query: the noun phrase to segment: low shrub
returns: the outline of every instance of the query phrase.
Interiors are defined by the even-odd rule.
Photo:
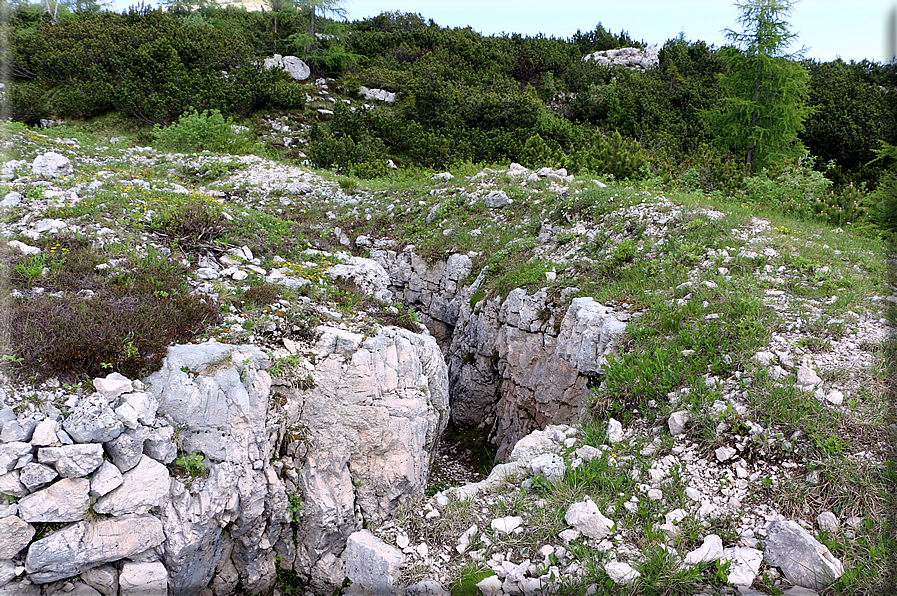
[[[818,217],[834,226],[850,225],[865,218],[867,214],[863,193],[851,184],[837,193],[832,190],[828,195],[817,200],[813,207],[815,212]]]
[[[175,242],[182,247],[194,247],[208,243],[224,235],[227,222],[223,219],[221,207],[214,200],[191,199],[186,201],[174,203],[162,209],[150,224],[149,229],[163,236],[171,242]]]
[[[216,309],[191,293],[185,281],[185,270],[180,264],[160,256],[150,256],[133,264],[133,268],[102,278],[82,274],[67,281],[46,277],[49,286],[67,288],[57,295],[46,293],[19,298],[5,297],[10,326],[9,351],[18,361],[15,373],[25,378],[41,378],[50,376],[93,377],[107,375],[111,369],[131,377],[141,376],[158,368],[169,344],[188,341],[217,318]],[[70,292],[79,286],[94,293],[88,297]]]
[[[755,175],[744,180],[745,189],[743,197],[746,202],[777,208],[790,215],[805,218],[815,215],[814,206],[819,200],[825,200],[832,184],[822,173],[812,169],[815,160],[811,155],[806,154],[795,162],[778,169],[768,168]]]
[[[204,110],[201,114],[195,110],[184,113],[175,124],[164,128],[157,124],[153,126],[152,137],[162,148],[174,151],[187,152],[196,152],[206,150],[222,152],[232,149],[238,136],[233,129],[234,124],[231,118],[225,119],[218,109]]]
[[[636,140],[625,138],[616,130],[611,136],[596,135],[596,144],[587,153],[585,165],[589,170],[600,173],[612,175],[616,180],[633,179],[637,177],[641,168],[647,163],[647,157]]]

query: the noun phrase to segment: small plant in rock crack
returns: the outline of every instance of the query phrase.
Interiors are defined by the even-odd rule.
[[[297,492],[289,495],[289,505],[288,510],[290,511],[292,522],[299,522],[303,508],[303,504],[302,495]]]
[[[191,478],[204,477],[208,475],[208,470],[204,462],[204,456],[199,453],[194,453],[190,455],[185,455],[177,459],[175,463],[177,466],[185,470]]]

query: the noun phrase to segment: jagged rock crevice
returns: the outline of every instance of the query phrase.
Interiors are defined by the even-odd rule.
[[[473,282],[465,285],[473,270],[471,255],[453,254],[445,261],[429,265],[414,252],[414,246],[401,251],[371,250],[371,259],[380,264],[389,276],[390,289],[395,297],[419,310],[430,332],[439,339],[448,366],[452,421],[460,428],[484,426],[488,428],[499,459],[504,461],[515,443],[530,432],[552,424],[564,424],[578,420],[589,397],[591,385],[601,373],[606,356],[615,350],[614,337],[623,331],[629,316],[604,306],[590,298],[574,298],[565,313],[558,308],[544,289],[531,294],[521,289],[514,290],[506,298],[495,297],[470,303],[485,280],[486,270],[481,271]]]

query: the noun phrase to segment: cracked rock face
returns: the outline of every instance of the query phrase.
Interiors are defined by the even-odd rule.
[[[531,431],[553,424],[569,423],[576,419],[589,392],[589,383],[601,370],[606,355],[614,349],[613,338],[625,329],[625,324],[615,312],[589,298],[575,298],[555,333],[552,319],[542,320],[539,315],[545,312],[547,296],[541,291],[529,296],[522,290],[513,290],[500,306],[491,301],[478,313],[473,313],[468,305],[462,307],[459,325],[449,350],[450,372],[453,400],[453,420],[461,426],[475,425],[484,419],[494,421],[493,434],[498,447],[497,458],[505,461],[512,446]]]
[[[266,429],[266,418],[271,381],[267,372],[268,358],[253,346],[234,346],[209,342],[203,344],[175,346],[170,349],[162,369],[148,378],[149,389],[159,401],[159,412],[181,429],[181,450],[187,454],[200,453],[211,466],[208,479],[194,481],[189,487],[179,481],[171,482],[170,496],[161,502],[148,497],[145,505],[159,510],[166,534],[163,561],[169,573],[169,586],[177,594],[194,594],[206,587],[218,566],[230,565],[248,592],[268,590],[275,580],[275,552],[269,546],[276,543],[286,528],[288,503],[284,489],[270,463],[271,448]],[[103,504],[125,489],[124,485],[102,499]],[[126,485],[130,476],[141,468],[142,464],[124,475]],[[160,465],[149,464],[149,473],[154,473]]]
[[[428,479],[430,456],[448,420],[448,373],[434,338],[397,328],[383,328],[373,338],[335,328],[325,328],[316,346],[318,363],[313,374],[314,389],[287,391],[287,428],[303,429],[303,436],[285,449],[304,461],[298,471],[298,485],[304,500],[297,538],[296,572],[309,576],[314,584],[322,587],[343,581],[337,577],[325,577],[332,565],[327,564],[328,557],[341,555],[349,535],[361,528],[363,520],[378,522],[385,520],[407,498],[422,495]]]
[[[629,317],[588,298],[575,298],[557,326],[546,291],[528,294],[522,289],[513,290],[504,300],[489,299],[472,306],[469,301],[483,282],[485,271],[468,287],[461,283],[473,271],[470,255],[454,254],[445,261],[429,266],[409,247],[400,253],[389,250],[371,250],[371,257],[388,273],[393,295],[421,310],[427,327],[443,347],[448,364],[453,422],[462,427],[477,426],[484,422],[491,427],[498,458],[505,461],[513,444],[530,432],[550,425],[573,422],[579,416],[584,399],[589,395],[589,383],[600,374],[607,354],[614,351],[614,338],[624,330]]]

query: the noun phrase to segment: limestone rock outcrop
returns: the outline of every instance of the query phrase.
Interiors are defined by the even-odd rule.
[[[266,58],[263,63],[263,67],[267,70],[274,68],[279,68],[285,71],[295,80],[301,81],[306,80],[310,77],[311,72],[309,66],[303,61],[295,56],[282,56],[278,54],[274,54],[272,58]]]
[[[423,494],[429,472],[430,456],[448,420],[448,372],[434,338],[398,328],[383,328],[371,338],[337,328],[325,327],[315,348],[317,365],[311,375],[312,389],[278,388],[285,395],[285,462],[294,461],[297,469],[296,487],[303,499],[303,508],[298,522],[295,570],[323,589],[342,582],[342,577],[332,576],[350,535],[361,528],[363,521],[382,522],[406,499]]]
[[[427,326],[443,347],[449,367],[449,380],[452,397],[452,421],[462,428],[486,424],[498,449],[497,457],[504,462],[515,443],[532,431],[554,424],[564,424],[578,419],[590,385],[598,380],[606,356],[615,350],[614,338],[624,330],[628,316],[587,298],[575,298],[559,321],[547,292],[543,290],[530,295],[521,289],[513,290],[504,300],[493,298],[470,304],[484,277],[483,273],[469,285],[462,285],[472,272],[470,255],[454,254],[445,261],[429,266],[415,253],[412,246],[399,253],[388,250],[371,250],[371,258],[380,263],[389,275],[393,295],[420,310]]]
[[[595,52],[584,57],[582,61],[594,61],[603,66],[618,66],[644,70],[656,67],[659,63],[659,57],[660,47],[656,44],[644,49],[633,47],[628,47]]]

